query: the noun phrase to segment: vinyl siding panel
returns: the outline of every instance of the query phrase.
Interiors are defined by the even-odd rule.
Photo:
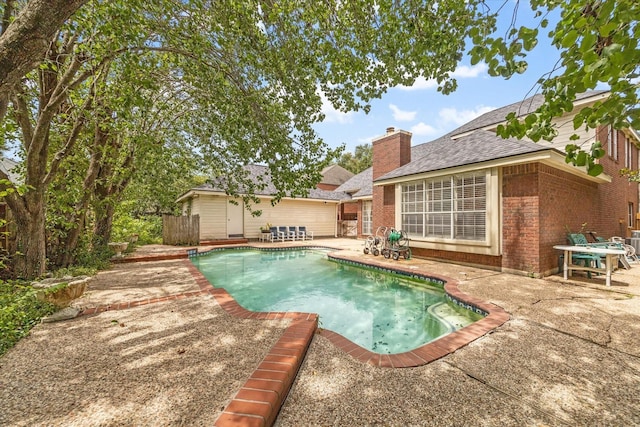
[[[223,239],[227,238],[226,223],[226,197],[201,195],[193,200],[192,213],[200,215],[200,240],[219,239]]]
[[[329,236],[332,237],[336,236],[337,213],[336,203],[318,201],[296,200],[283,200],[275,206],[271,206],[270,199],[261,199],[261,203],[254,206],[254,210],[261,210],[262,214],[258,217],[254,217],[249,214],[245,215],[245,237],[252,239],[258,239],[260,231],[260,226],[264,226],[268,223],[274,226],[306,226],[308,231],[313,231],[315,237]]]
[[[571,144],[582,145],[584,149],[588,149],[595,140],[596,131],[593,129],[585,130],[584,127],[574,130],[573,125],[573,120],[578,111],[572,112],[560,118],[557,118],[551,121],[558,131],[558,135],[550,142],[542,140],[537,142],[542,146],[546,148],[554,148],[564,152],[566,145]],[[572,134],[577,134],[580,138],[575,141],[571,141],[570,138]],[[525,137],[521,139],[534,142],[528,138]]]

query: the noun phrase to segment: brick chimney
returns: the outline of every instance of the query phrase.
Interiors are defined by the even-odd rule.
[[[403,130],[397,130],[393,127],[386,128],[386,134],[374,139],[372,143],[372,165],[373,163],[372,175],[374,181],[378,178],[393,170],[410,162],[411,160],[411,133]],[[386,186],[373,186],[372,225],[374,233],[379,226],[396,227],[395,220],[395,188],[393,184]]]

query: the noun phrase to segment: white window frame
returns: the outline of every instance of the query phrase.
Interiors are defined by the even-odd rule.
[[[362,234],[372,234],[372,214],[373,208],[371,200],[362,200]]]
[[[632,168],[633,156],[633,149],[634,147],[632,142],[630,138],[629,137],[625,137],[625,168],[630,169]]]
[[[628,228],[634,229],[635,220],[635,216],[634,203],[629,201],[628,206]]]
[[[618,161],[618,133],[616,129],[614,129],[612,125],[609,125],[608,130],[607,147],[608,155],[616,161]]]
[[[423,239],[442,239],[454,241],[465,241],[487,242],[489,221],[488,214],[488,179],[486,171],[450,175],[406,183],[401,185],[401,203],[400,212],[402,229],[412,238]]]

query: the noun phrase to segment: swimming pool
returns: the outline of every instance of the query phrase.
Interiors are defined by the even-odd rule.
[[[271,251],[250,249],[217,250],[191,260],[213,286],[225,288],[241,306],[252,311],[292,311],[317,313],[320,317],[320,326],[340,334],[357,344],[376,353],[391,354],[409,351],[480,319],[482,315],[458,306],[447,299],[441,285],[329,260],[326,251],[314,249],[303,249]]]

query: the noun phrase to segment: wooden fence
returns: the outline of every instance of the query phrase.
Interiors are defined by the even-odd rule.
[[[199,245],[199,215],[179,216],[163,215],[163,244],[170,245]]]

